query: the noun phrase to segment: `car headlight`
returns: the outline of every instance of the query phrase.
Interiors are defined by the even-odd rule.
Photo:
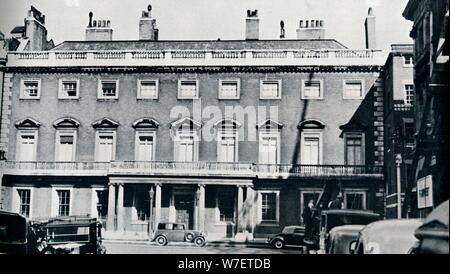
[[[366,246],[365,250],[367,254],[380,254],[380,245],[377,243],[373,242],[369,242]]]

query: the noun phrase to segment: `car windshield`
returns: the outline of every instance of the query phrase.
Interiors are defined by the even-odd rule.
[[[293,227],[285,227],[282,232],[283,233],[288,234],[289,233],[293,233],[295,228]]]

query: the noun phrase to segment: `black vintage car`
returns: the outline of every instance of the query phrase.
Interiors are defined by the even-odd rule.
[[[156,231],[152,240],[156,242],[156,244],[162,246],[167,245],[168,242],[188,242],[193,243],[197,246],[201,247],[206,244],[206,233],[202,231],[194,230],[187,230],[184,223],[168,223],[159,223]]]
[[[305,244],[304,245],[305,228],[302,226],[286,226],[281,233],[274,235],[276,236],[270,237],[267,241],[267,243],[271,246],[275,248],[280,249],[286,246],[304,246]]]
[[[106,249],[102,246],[101,230],[102,224],[94,218],[84,217],[76,217],[54,218],[38,221],[30,221],[24,216],[13,212],[0,211],[0,253],[21,254],[64,254],[75,253],[86,254],[90,253],[95,254],[102,254],[106,253]]]

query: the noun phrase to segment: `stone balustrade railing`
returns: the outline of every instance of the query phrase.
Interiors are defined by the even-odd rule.
[[[326,177],[341,176],[379,176],[383,174],[383,167],[379,166],[359,165],[360,166],[340,165],[307,165],[273,164],[235,163],[207,162],[186,162],[164,161],[152,161],[148,162],[130,161],[96,162],[31,162],[9,161],[0,161],[0,172],[6,174],[53,175],[51,174],[66,175],[72,175],[90,173],[122,175],[163,175],[186,176],[228,176],[251,177],[318,177],[322,176]]]
[[[249,65],[293,65],[297,66],[314,65],[333,65],[337,66],[348,65],[383,65],[384,59],[380,50],[350,50],[346,49],[340,50],[307,50],[289,49],[287,50],[174,50],[166,51],[162,50],[142,51],[131,50],[97,51],[72,51],[8,52],[8,59],[7,66],[14,67],[30,67],[34,66],[45,67],[52,67],[103,66],[164,66],[171,65],[178,66],[201,65],[207,66],[228,65],[244,66]],[[120,59],[120,64],[116,63]]]

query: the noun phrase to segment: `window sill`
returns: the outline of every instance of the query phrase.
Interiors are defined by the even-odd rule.
[[[279,97],[260,97],[260,100],[280,100],[283,98]]]
[[[119,100],[119,98],[115,98],[111,97],[112,98],[97,98],[97,101],[106,101],[117,100],[115,101]]]
[[[79,100],[79,97],[59,97],[58,100]]]
[[[322,97],[313,97],[311,98],[305,97],[300,98],[303,100],[324,100],[324,98]]]
[[[136,100],[139,101],[146,101],[146,100],[150,101],[154,101],[158,100],[158,97],[151,98],[149,97],[137,97]]]
[[[18,99],[23,100],[40,100],[40,97],[21,97]]]
[[[218,97],[218,100],[240,100],[240,97]]]

